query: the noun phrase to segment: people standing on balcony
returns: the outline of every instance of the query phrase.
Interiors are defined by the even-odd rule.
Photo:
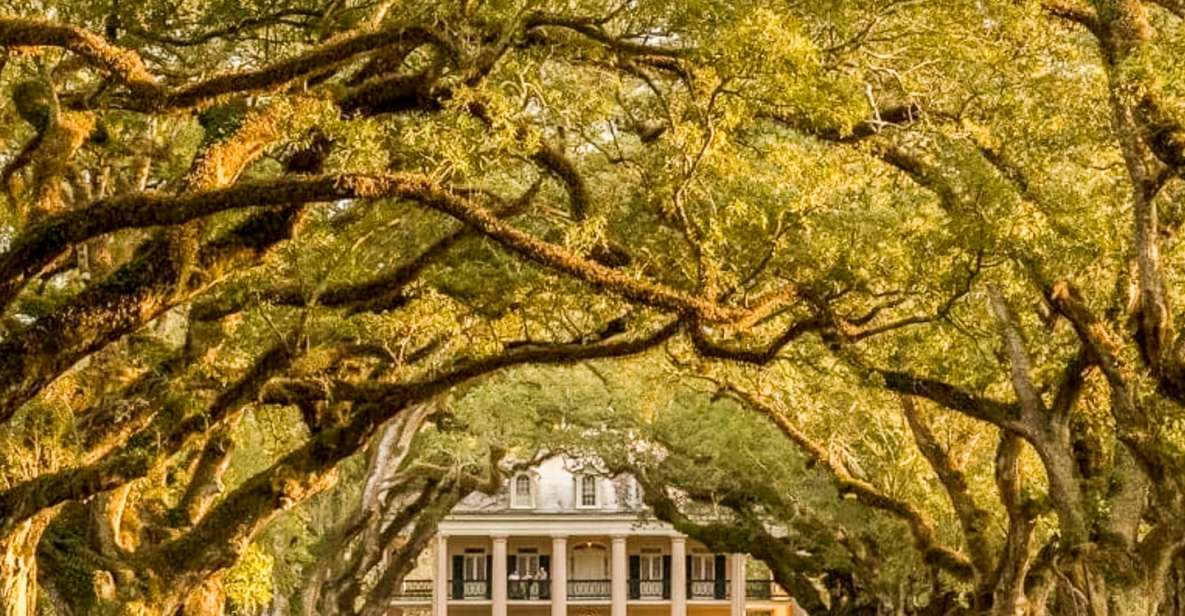
[[[516,568],[508,576],[508,594],[509,598],[516,599],[521,598],[525,595],[521,578]]]
[[[529,582],[528,583],[528,599],[539,599],[539,585],[538,581],[539,579],[537,570],[528,575]]]
[[[536,599],[540,598],[542,590],[546,585],[548,578],[546,569],[544,567],[540,567],[535,573],[531,587],[531,598]]]

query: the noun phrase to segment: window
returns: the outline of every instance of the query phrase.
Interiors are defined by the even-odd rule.
[[[590,475],[582,475],[578,477],[577,486],[577,501],[579,507],[598,507],[598,497],[597,482],[595,477]]]
[[[644,549],[640,557],[640,579],[646,581],[661,581],[663,578],[663,555],[656,550]]]
[[[515,508],[530,508],[534,507],[534,484],[532,478],[527,473],[520,473],[514,477],[512,484],[511,495],[511,506]]]
[[[664,579],[664,556],[658,549],[643,549],[639,557],[639,577],[637,594],[640,598],[651,599],[663,597],[666,591],[666,585]]]
[[[488,579],[486,567],[487,561],[484,550],[479,550],[467,549],[464,555],[464,575],[463,579],[469,581],[483,581]]]
[[[696,551],[690,558],[690,569],[688,573],[691,580],[689,587],[689,596],[698,599],[722,599],[726,597],[726,584],[723,578],[725,571],[717,571],[716,565],[717,557],[713,554]],[[719,580],[716,575],[722,576]]]
[[[539,556],[536,549],[520,549],[516,559],[516,565],[517,572],[520,576],[533,577],[539,573],[540,565]]]
[[[691,562],[691,578],[694,580],[715,580],[714,554],[693,554]]]

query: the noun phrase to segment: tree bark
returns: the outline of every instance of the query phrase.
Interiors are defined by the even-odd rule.
[[[36,550],[42,534],[50,519],[52,512],[43,512],[15,526],[0,542],[0,616],[37,616],[37,565]]]

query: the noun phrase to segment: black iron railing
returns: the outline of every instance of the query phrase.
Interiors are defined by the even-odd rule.
[[[628,582],[629,594],[629,598],[634,599],[658,599],[669,598],[670,594],[670,584],[669,579],[630,579]]]
[[[490,586],[488,580],[473,580],[451,579],[449,585],[449,598],[455,600],[459,599],[464,600],[480,600],[490,598]]]
[[[568,599],[577,600],[606,600],[611,598],[611,581],[607,579],[572,579],[567,582]],[[512,600],[550,600],[550,580],[507,580],[507,597]],[[628,579],[628,595],[630,599],[665,599],[670,597],[670,579]],[[690,578],[687,582],[687,595],[689,599],[726,599],[730,597],[730,585],[727,580],[719,579],[702,580]],[[491,598],[490,583],[486,580],[460,580],[450,579],[449,584],[449,598],[455,600],[483,600]],[[751,579],[745,581],[746,598],[758,600],[784,600],[789,598],[789,594],[771,579]],[[432,580],[403,580],[398,597],[412,599],[430,599],[432,595]]]
[[[608,579],[573,579],[568,581],[567,585],[568,597],[571,600],[594,600],[609,599],[611,596],[611,581]]]
[[[728,595],[728,589],[727,580],[723,579],[688,579],[688,599],[725,599]]]
[[[431,599],[432,596],[433,584],[432,580],[403,580],[399,590],[398,597],[406,599]]]
[[[746,581],[746,597],[752,599],[788,599],[789,595],[777,584],[773,580],[761,579],[751,579]]]
[[[507,586],[507,590],[508,598],[512,600],[545,600],[550,598],[550,580],[536,580],[508,579]]]

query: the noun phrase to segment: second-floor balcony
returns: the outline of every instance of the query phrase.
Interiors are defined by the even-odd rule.
[[[684,539],[676,540],[664,536],[590,535],[540,537],[532,534],[447,536],[438,543],[434,569],[440,576],[431,594],[426,583],[407,581],[399,599],[407,604],[437,598],[452,604],[465,602],[474,605],[517,605],[569,603],[592,605],[625,603],[637,605],[694,602],[701,605],[788,599],[787,594],[768,579],[744,579],[745,556],[713,553]],[[731,601],[738,593],[742,599]]]
[[[551,581],[546,579],[542,580],[507,578],[507,599],[517,601],[550,601]],[[612,595],[612,583],[610,579],[573,579],[567,581],[567,596],[569,600],[609,600]],[[630,579],[627,583],[629,600],[661,600],[670,598],[670,579]],[[492,593],[492,586],[489,580],[451,579],[449,583],[449,599],[454,600],[470,600],[477,601],[490,600]],[[404,596],[410,598],[426,592],[419,587],[420,581],[413,587],[409,587]],[[430,585],[425,594],[430,597]]]
[[[612,600],[612,579],[598,579],[568,579],[566,591],[567,600],[573,602],[598,602]],[[723,601],[731,599],[732,581],[722,578],[710,579],[686,579],[686,599],[693,601]],[[551,579],[525,579],[507,578],[507,599],[514,601],[551,601]],[[671,599],[671,579],[640,579],[632,578],[627,580],[627,596],[630,601],[662,601]],[[489,580],[449,579],[448,584],[448,598],[452,601],[489,601],[492,595],[492,586]],[[745,595],[748,600],[787,600],[790,596],[771,579],[750,579],[745,581]],[[430,600],[432,595],[432,580],[404,580],[399,597],[405,601]]]

